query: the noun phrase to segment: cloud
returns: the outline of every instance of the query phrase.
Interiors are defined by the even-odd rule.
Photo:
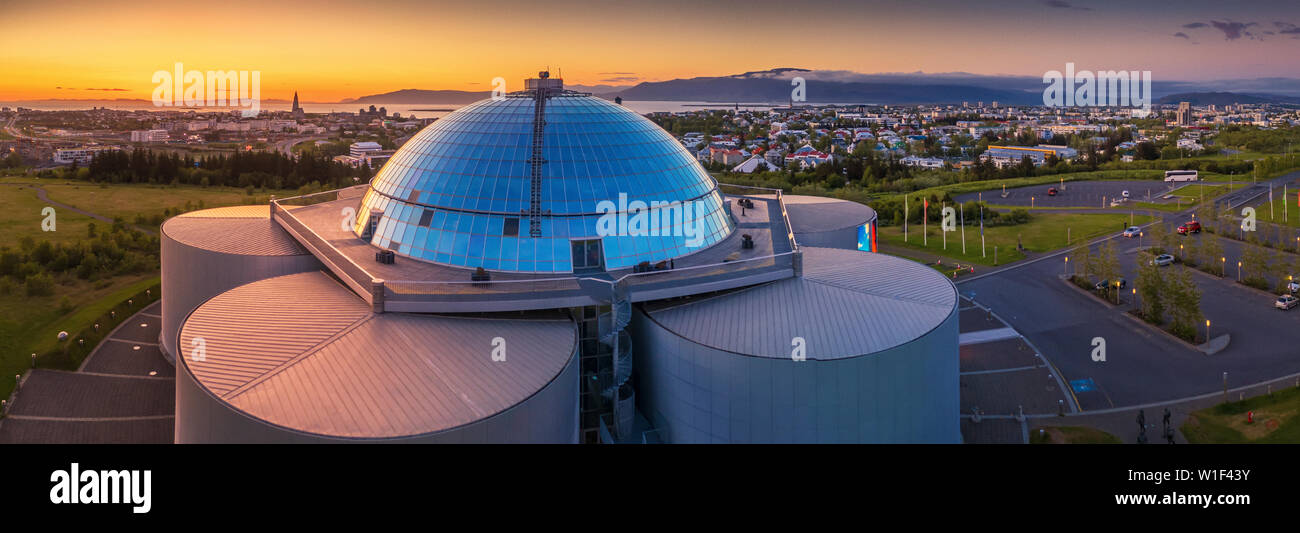
[[[1186,33],[1182,32],[1178,32],[1174,34],[1173,35],[1173,36],[1189,40],[1191,39]]]
[[[1245,23],[1228,20],[1220,22],[1212,20],[1211,23],[1215,28],[1223,32],[1226,40],[1236,40],[1243,37],[1252,38],[1257,38],[1254,34],[1246,29],[1259,24],[1254,22]]]
[[[1090,11],[1090,7],[1076,6],[1066,0],[1039,0],[1043,5],[1054,8],[1065,9],[1070,9]]]
[[[1300,35],[1300,26],[1287,22],[1275,21],[1274,24],[1278,29],[1278,33],[1294,35]]]
[[[1208,24],[1201,22],[1194,22],[1192,23],[1185,24],[1181,27],[1188,29],[1194,29],[1203,28],[1208,26]]]
[[[598,72],[597,75],[621,76],[630,76],[637,74],[634,72]]]
[[[640,78],[636,76],[620,76],[616,77],[601,79],[600,82],[605,83],[624,83],[638,81]]]

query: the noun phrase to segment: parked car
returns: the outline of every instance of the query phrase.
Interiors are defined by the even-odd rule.
[[[1117,282],[1120,289],[1126,288],[1127,284],[1126,280],[1122,278],[1115,280],[1103,280],[1096,283],[1094,287],[1098,292],[1106,289],[1109,287],[1114,287]]]
[[[1149,263],[1156,266],[1167,266],[1172,264],[1176,261],[1173,255],[1167,254],[1160,254]]]
[[[1047,194],[1050,196],[1055,196],[1058,194],[1058,190],[1053,187],[1048,189]]]
[[[1279,296],[1274,305],[1276,309],[1287,310],[1300,305],[1300,299],[1290,294]]]
[[[1138,237],[1141,233],[1140,228],[1133,226],[1125,229],[1121,236],[1128,238]]]
[[[1177,229],[1178,234],[1185,235],[1192,233],[1200,233],[1202,229],[1201,225],[1198,221],[1192,220],[1194,221],[1189,221],[1184,224],[1179,226]]]
[[[1295,293],[1300,292],[1300,281],[1292,281],[1288,283],[1287,287],[1290,293],[1294,294]]]

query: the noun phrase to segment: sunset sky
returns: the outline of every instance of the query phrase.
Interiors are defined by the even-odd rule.
[[[452,2],[382,0],[340,1],[101,2],[77,0],[0,0],[0,101],[60,98],[150,98],[153,73],[179,61],[192,70],[260,70],[263,99],[289,99],[296,89],[306,101],[326,102],[406,88],[489,90],[492,77],[504,76],[513,88],[523,78],[548,65],[572,84],[627,84],[684,77],[724,75],[780,67],[881,72],[962,72],[1040,76],[1071,61],[1083,69],[1150,69],[1156,79],[1196,80],[1277,76],[1297,78],[1300,68],[1300,13],[1294,2],[1119,2],[1078,0],[906,1],[738,1],[676,0],[599,2],[511,0]]]

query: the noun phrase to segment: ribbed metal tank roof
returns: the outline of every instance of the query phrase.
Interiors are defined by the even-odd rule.
[[[162,227],[162,232],[173,240],[193,247],[227,254],[277,256],[290,255],[305,255],[309,252],[269,219],[269,205],[248,205],[200,210],[182,214],[167,220]]]
[[[841,359],[871,354],[905,344],[924,335],[942,324],[957,309],[957,288],[940,273],[913,261],[876,253],[803,246],[804,275],[711,297],[698,298],[681,303],[664,302],[645,306],[650,317],[661,326],[698,344],[742,355],[772,358],[791,358],[793,339],[803,338],[808,360]]]
[[[456,317],[394,313],[372,314],[363,302],[325,273],[315,272],[277,277],[244,285],[212,298],[192,313],[179,336],[184,364],[207,391],[238,411],[274,425],[316,435],[352,438],[392,438],[426,434],[455,428],[498,414],[529,398],[559,376],[576,351],[576,329],[569,319],[508,319]],[[497,337],[506,343],[506,361],[492,360]],[[202,360],[196,360],[194,349],[203,346]]]
[[[783,195],[782,199],[786,206],[793,232],[797,234],[830,231],[860,226],[876,217],[875,211],[866,205],[847,200],[825,197],[798,195]]]

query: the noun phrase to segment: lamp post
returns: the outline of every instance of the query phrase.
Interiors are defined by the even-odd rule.
[[[1208,343],[1210,339],[1210,326],[1211,322],[1208,318],[1206,321],[1206,342]],[[1225,371],[1225,376],[1226,376],[1226,372]]]
[[[1226,274],[1226,257],[1221,257],[1221,278],[1225,276]]]
[[[1068,271],[1068,267],[1069,255],[1065,256],[1064,261],[1063,274],[1068,278],[1069,274]]]
[[[1238,270],[1237,282],[1241,282],[1242,278],[1241,272],[1242,262],[1238,260],[1237,264]]]

